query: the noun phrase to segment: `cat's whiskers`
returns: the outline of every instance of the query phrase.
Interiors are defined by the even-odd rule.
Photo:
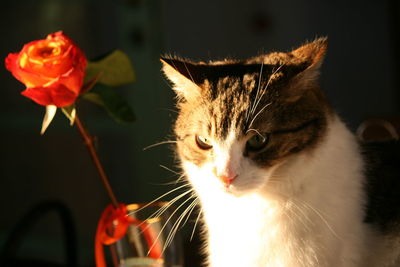
[[[173,170],[172,169],[167,167],[167,166],[161,164],[158,166],[174,174],[178,175],[182,175],[182,172],[178,172]]]
[[[187,195],[187,194],[192,192],[194,189],[192,188],[187,191],[177,196],[170,201],[168,202],[166,202],[166,204],[162,206],[157,210],[153,213],[151,214],[144,220],[139,224],[134,226],[139,227],[144,224],[149,220],[153,218],[157,218],[162,216],[161,215],[165,213],[172,205],[180,199]],[[147,206],[149,206],[149,204],[147,204],[139,209],[132,212],[127,215],[131,215],[136,212],[143,209]],[[147,230],[150,226],[151,225],[147,225],[144,229],[141,229],[141,233],[142,233]],[[189,200],[191,198],[190,196]]]
[[[285,201],[291,201],[299,210],[300,211],[301,209],[303,214],[304,210],[304,209],[308,210],[317,215],[317,216],[324,224],[333,235],[340,240],[342,240],[342,239],[336,232],[329,223],[328,221],[321,212],[311,205],[305,201],[298,198],[294,198],[293,196],[289,196],[286,194],[282,192],[276,192],[275,190],[274,194],[276,194],[280,195],[285,198]],[[282,182],[278,180],[269,180],[268,183],[274,183],[278,184]],[[304,215],[307,219],[308,220],[312,222],[310,218],[305,214]],[[286,183],[286,189],[287,187],[287,183]],[[288,183],[291,184],[291,182]],[[301,207],[302,205],[303,209]]]
[[[175,140],[166,140],[164,141],[163,141],[147,146],[144,148],[143,147],[143,151],[147,150],[154,147],[165,144],[174,144],[179,142]]]
[[[185,174],[181,174],[175,181],[168,182],[159,184],[160,185],[176,185],[180,183],[186,183],[188,182],[183,179],[185,176]]]
[[[196,199],[194,200],[192,204],[195,202],[195,204],[193,205],[188,213],[188,215],[187,215],[185,220],[180,228],[182,228],[187,223],[189,219],[191,214],[196,206],[200,203],[200,199],[195,195]]]
[[[191,196],[181,203],[170,215],[165,222],[154,241],[153,245],[150,247],[148,253],[152,250],[157,243],[158,240],[160,239],[161,235],[166,227],[169,223],[170,221],[179,209],[184,206],[187,202],[193,198],[195,196]],[[163,251],[165,250],[165,247],[164,246]],[[188,193],[187,191],[186,193]]]
[[[165,250],[167,246],[171,243],[176,234],[178,230],[179,229],[183,227],[187,222],[188,218],[189,220],[190,215],[197,204],[199,204],[199,200],[198,197],[194,196],[190,197],[194,199],[182,213],[178,218],[172,227],[170,232],[168,235],[164,245],[163,251]],[[181,223],[186,216],[186,219],[182,225],[181,224]]]
[[[294,215],[297,219],[304,227],[307,231],[307,232],[311,232],[311,227],[314,223],[311,220],[296,203],[290,200],[288,200],[288,204],[290,204],[290,207],[287,207],[285,210],[288,215],[289,219],[290,218],[292,217],[288,214]],[[297,210],[299,213],[296,212],[296,208]]]
[[[129,216],[148,207],[161,199],[166,196],[176,191],[185,187],[187,187],[191,185],[187,183],[177,187],[165,193],[153,200],[145,204],[145,205],[140,208],[135,210],[128,213],[127,216]],[[192,188],[189,190],[193,190]]]
[[[321,211],[318,210],[306,202],[302,200],[298,199],[297,199],[300,203],[301,205],[302,203],[304,207],[307,208],[315,213],[327,227],[332,234],[337,238],[340,240],[342,240],[342,239],[331,226],[327,220],[324,216]]]
[[[200,210],[198,215],[195,221],[193,229],[191,234],[190,241],[192,241],[196,228],[197,225],[203,211],[203,209],[204,208],[200,207]]]
[[[183,171],[177,172],[179,171],[175,171],[169,168],[164,165],[160,164],[159,166],[164,169],[174,174],[174,175],[178,175],[179,176],[176,180],[172,182],[165,183],[162,185],[175,185],[182,182],[186,182],[182,179],[186,176],[185,175]]]
[[[163,213],[175,203],[182,198],[188,194],[192,192],[193,192],[194,189],[192,188],[175,197],[171,200],[167,202],[167,204],[163,206],[158,210],[148,217],[151,218],[156,217],[160,217]]]

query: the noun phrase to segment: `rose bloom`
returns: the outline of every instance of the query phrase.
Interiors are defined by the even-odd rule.
[[[60,107],[71,105],[79,95],[83,82],[87,60],[80,48],[76,46],[72,40],[61,32],[49,34],[46,39],[42,40],[33,41],[25,45],[19,53],[13,53],[8,55],[5,61],[6,67],[18,80],[25,84],[27,88],[21,94],[44,106],[53,105]]]

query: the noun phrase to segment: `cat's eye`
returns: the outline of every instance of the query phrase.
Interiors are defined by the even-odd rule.
[[[196,135],[196,143],[200,149],[207,150],[211,149],[212,147],[211,140],[206,138],[202,136]]]
[[[256,152],[262,150],[268,143],[268,134],[264,133],[260,134],[256,134],[249,138],[246,143],[246,149],[249,151]]]

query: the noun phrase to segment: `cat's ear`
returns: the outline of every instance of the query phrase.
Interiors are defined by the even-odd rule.
[[[184,60],[174,58],[162,57],[161,56],[160,60],[162,64],[162,70],[167,78],[172,82],[174,91],[177,93],[178,98],[182,98],[188,100],[195,99],[200,96],[201,90],[199,86],[200,79],[198,73],[198,64],[194,63]]]
[[[304,93],[304,91],[313,86],[317,83],[320,72],[320,68],[327,50],[328,44],[327,38],[319,38],[312,42],[306,44],[296,49],[289,53],[296,58],[296,62],[300,62],[305,65],[305,69],[292,78],[289,87],[290,94],[294,97],[293,100],[298,99],[298,97]]]
[[[326,53],[328,45],[328,41],[326,37],[322,37],[324,38],[319,38],[314,41],[308,43],[292,51],[291,53],[295,58],[301,62],[303,62],[308,65],[306,71],[314,70],[318,72],[321,65],[322,65],[323,59]]]

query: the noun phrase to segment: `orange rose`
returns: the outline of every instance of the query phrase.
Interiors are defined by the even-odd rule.
[[[27,88],[21,94],[44,106],[53,105],[58,107],[62,107],[70,105],[75,102],[80,93],[85,73],[87,62],[86,58],[82,51],[74,43],[74,42],[60,31],[52,34],[49,34],[46,39],[42,40],[33,41],[25,45],[19,53],[9,54],[5,61],[6,67],[18,80],[25,84]]]

